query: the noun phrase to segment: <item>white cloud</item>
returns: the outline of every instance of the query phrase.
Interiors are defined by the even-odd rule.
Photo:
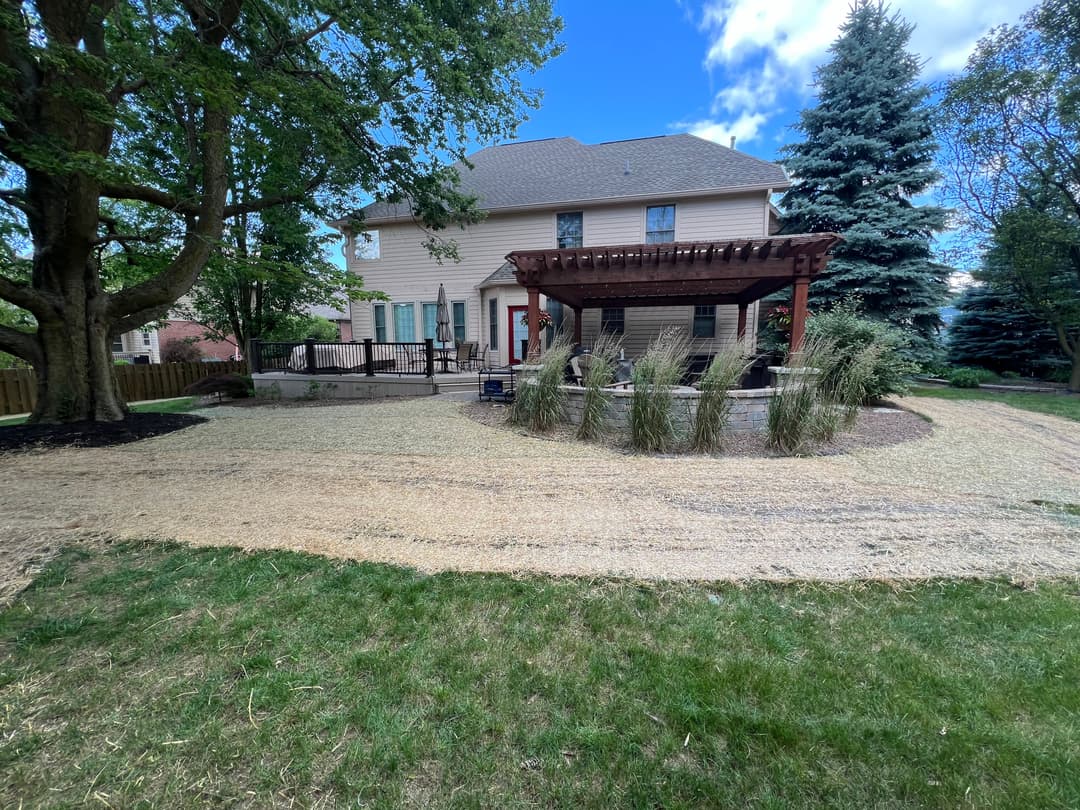
[[[737,144],[755,140],[759,136],[760,130],[767,120],[767,116],[760,113],[746,113],[731,121],[719,121],[707,120],[677,124],[675,128],[685,130],[696,136],[728,146],[733,135],[737,140]]]
[[[755,138],[766,123],[780,111],[775,104],[779,96],[794,95],[803,103],[812,93],[811,83],[815,67],[827,60],[827,48],[838,37],[840,26],[849,14],[850,0],[706,0],[701,12],[700,27],[708,39],[704,68],[717,73],[725,85],[712,100],[710,120],[695,122],[693,134],[718,133],[717,141],[726,142],[726,135],[735,134],[742,140]],[[924,79],[933,80],[961,69],[978,39],[996,25],[1016,22],[1022,13],[1032,6],[1035,0],[893,0],[890,10],[899,12],[915,28],[908,48],[925,60]]]

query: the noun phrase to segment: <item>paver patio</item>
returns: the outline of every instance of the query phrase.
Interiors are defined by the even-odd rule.
[[[1006,574],[1021,577],[1080,574],[1080,518],[1036,503],[1070,504],[1080,500],[1080,424],[989,403],[905,400],[905,405],[934,419],[935,431],[927,439],[840,456],[784,459],[631,456],[583,444],[552,441],[481,425],[464,416],[456,402],[426,399],[306,408],[220,408],[206,412],[211,422],[166,436],[108,449],[76,449],[9,455],[0,463],[0,537],[9,548],[54,545],[84,536],[173,539],[193,543],[286,548],[435,569],[539,572],[683,579],[909,578]]]

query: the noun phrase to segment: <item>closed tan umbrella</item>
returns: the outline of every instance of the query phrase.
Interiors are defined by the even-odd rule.
[[[440,284],[437,297],[436,308],[436,341],[441,344],[444,349],[445,345],[453,340],[453,334],[450,322],[450,312],[444,286]]]

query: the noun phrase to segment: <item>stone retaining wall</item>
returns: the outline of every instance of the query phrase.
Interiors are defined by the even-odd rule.
[[[732,432],[753,432],[765,430],[768,406],[777,389],[773,388],[731,390],[728,396],[735,400],[727,429]],[[701,392],[693,389],[677,389],[672,392],[673,404],[672,410],[677,430],[689,430],[696,415],[697,405]],[[625,390],[609,390],[608,419],[609,427],[615,430],[628,430],[630,405],[633,393]],[[576,386],[562,386],[567,393],[567,400],[564,412],[564,420],[572,424],[580,424],[582,411],[584,407],[584,389]]]
[[[252,375],[254,387],[258,396],[286,399],[364,399],[431,395],[437,392],[433,379],[415,376],[382,376],[368,377],[361,374],[335,374],[312,375],[297,373],[266,372]]]

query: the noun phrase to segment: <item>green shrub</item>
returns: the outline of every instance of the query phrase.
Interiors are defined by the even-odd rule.
[[[984,369],[968,368],[957,368],[952,370],[947,378],[950,386],[961,388],[978,388],[980,384],[994,378],[993,372],[989,372]]]
[[[807,322],[807,337],[827,340],[833,345],[836,359],[827,375],[838,378],[848,374],[848,368],[855,362],[871,362],[869,367],[860,370],[859,374],[864,392],[864,403],[878,399],[893,393],[905,393],[908,389],[906,378],[918,370],[918,365],[904,357],[905,350],[910,344],[910,337],[892,325],[859,315],[857,300],[847,300],[830,311],[816,315]],[[827,379],[824,385],[834,387],[843,385],[839,379]],[[864,352],[870,346],[877,346],[872,358]]]
[[[581,421],[576,434],[579,439],[588,440],[597,440],[605,435],[606,418],[610,395],[605,389],[613,382],[617,359],[621,345],[621,337],[606,333],[602,333],[595,342],[591,356],[591,363],[583,379],[584,389]]]
[[[672,414],[673,405],[671,391],[685,373],[690,352],[690,345],[686,337],[677,330],[670,329],[662,332],[635,366],[633,374],[633,390],[630,409],[631,445],[638,450],[648,452],[663,452],[674,445],[676,436]]]
[[[537,432],[549,432],[557,425],[562,416],[567,392],[563,389],[564,381],[564,371],[571,352],[571,347],[566,337],[560,336],[542,356],[539,368],[534,377],[525,379],[517,388],[514,404],[511,409],[510,418],[513,423]]]
[[[728,422],[733,402],[728,393],[739,381],[750,365],[742,341],[728,345],[715,355],[699,382],[700,395],[691,438],[691,447],[700,452],[713,452],[721,447],[723,434]]]

